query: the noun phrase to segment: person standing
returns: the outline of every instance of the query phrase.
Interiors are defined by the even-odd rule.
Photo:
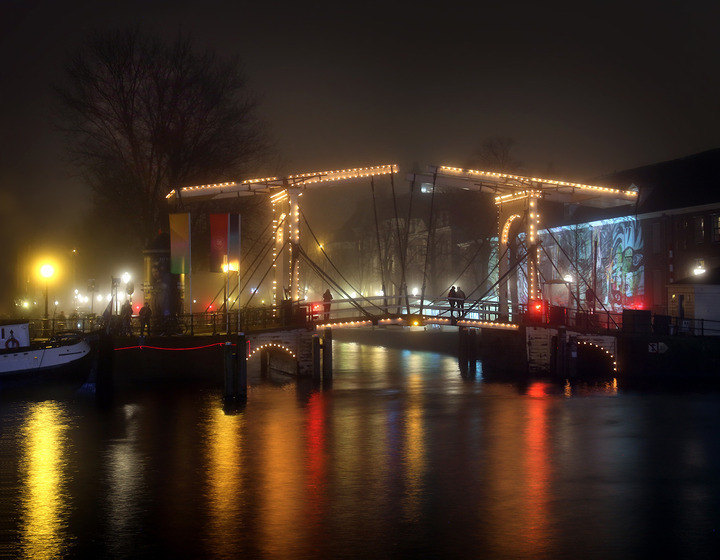
[[[451,319],[454,315],[453,314],[455,308],[456,302],[456,290],[455,286],[452,286],[448,294],[448,299],[450,307],[450,311]]]
[[[456,296],[457,300],[456,302],[459,315],[463,312],[464,308],[464,304],[466,297],[465,293],[464,293],[460,287],[457,287],[456,292]]]
[[[150,333],[150,329],[149,327],[150,319],[152,315],[152,311],[146,301],[143,306],[139,311],[140,329],[140,337],[144,336],[145,328],[147,328],[148,336]]]
[[[323,293],[324,321],[329,321],[329,316],[331,304],[332,298],[333,300],[331,293],[329,289],[325,289],[327,290]]]
[[[126,300],[121,308],[120,314],[121,324],[121,335],[132,336],[131,322],[132,310],[132,306],[130,302]]]

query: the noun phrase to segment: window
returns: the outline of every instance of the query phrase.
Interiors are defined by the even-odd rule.
[[[699,244],[703,243],[705,239],[705,221],[704,217],[695,217],[695,242]]]
[[[714,214],[711,218],[711,233],[713,242],[720,242],[720,215]]]

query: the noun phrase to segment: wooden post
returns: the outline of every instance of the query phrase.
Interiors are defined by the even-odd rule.
[[[322,352],[323,356],[322,373],[323,382],[332,382],[332,328],[325,328],[323,337]]]
[[[470,374],[476,374],[477,368],[477,334],[475,329],[467,329],[467,333],[468,341],[467,345],[468,363],[468,370]]]
[[[97,402],[103,404],[109,402],[112,396],[113,384],[114,356],[114,346],[112,336],[103,332],[99,336],[98,352],[96,365],[95,392]]]
[[[459,339],[458,360],[459,365],[461,373],[465,374],[467,372],[468,362],[468,329],[465,327],[459,327],[458,330]]]
[[[320,339],[319,335],[312,335],[312,360],[313,364],[312,369],[312,376],[314,381],[320,381],[321,377],[321,350]]]
[[[235,400],[237,393],[237,368],[238,364],[233,351],[233,344],[228,340],[223,346],[224,354],[224,399],[227,401],[231,401]]]
[[[236,354],[237,368],[237,397],[244,402],[247,398],[247,343],[245,333],[238,333],[237,338]]]
[[[567,367],[567,332],[565,327],[562,326],[558,328],[556,360],[556,369],[555,373],[557,378],[563,379],[566,377]]]

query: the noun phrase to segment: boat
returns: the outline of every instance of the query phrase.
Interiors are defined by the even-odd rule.
[[[29,322],[0,322],[0,387],[34,381],[42,382],[49,381],[58,381],[81,380],[87,377],[92,345],[80,331],[67,331],[56,334],[45,340],[31,340]]]

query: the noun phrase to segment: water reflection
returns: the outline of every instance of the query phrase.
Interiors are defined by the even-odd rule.
[[[125,404],[121,410],[122,423],[126,437],[114,440],[110,443],[106,457],[107,464],[109,517],[108,522],[110,529],[115,536],[113,547],[115,553],[121,556],[132,554],[133,544],[138,526],[138,516],[140,509],[139,498],[142,494],[144,477],[144,464],[138,448],[140,406],[133,404]]]
[[[23,491],[21,499],[21,514],[20,537],[23,556],[27,558],[40,559],[62,557],[68,545],[67,525],[71,509],[70,499],[66,492],[67,478],[66,469],[68,420],[61,405],[52,401],[31,404],[28,409],[26,421],[22,428],[23,437],[21,467],[23,482]]]
[[[109,414],[55,403],[0,408],[3,479],[0,488],[0,504],[21,504],[0,534],[12,557],[171,557],[254,558],[417,557],[570,558],[581,556],[646,557],[658,522],[670,550],[696,557],[717,542],[714,533],[720,477],[720,444],[715,432],[720,420],[718,396],[622,394],[616,382],[594,385],[577,383],[516,385],[463,380],[455,359],[431,354],[336,343],[336,368],[333,390],[300,389],[291,379],[286,385],[258,382],[251,387],[246,408],[238,415],[223,414],[219,392],[199,394],[190,389],[142,389],[118,403]]]
[[[214,406],[209,412],[209,417],[205,427],[206,435],[205,456],[206,454],[208,526],[204,536],[213,555],[222,558],[232,558],[238,543],[242,538],[244,503],[243,505],[244,437],[245,415],[227,415],[220,407]]]

